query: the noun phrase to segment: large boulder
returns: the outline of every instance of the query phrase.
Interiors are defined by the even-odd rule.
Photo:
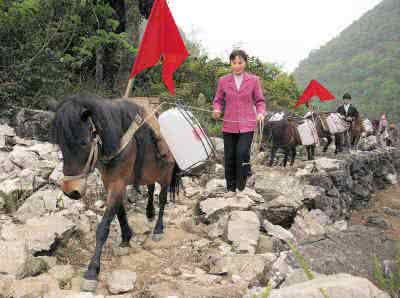
[[[26,109],[21,109],[16,116],[16,131],[17,135],[23,138],[28,138],[35,139],[41,141],[48,141],[51,139],[50,132],[51,123],[54,117],[54,113],[49,111]]]
[[[385,298],[390,298],[390,296],[379,289],[367,279],[349,275],[350,274],[336,274],[338,275],[324,276],[320,276],[313,280],[300,283],[280,289],[272,290],[269,297],[272,298],[290,298],[295,297],[300,298],[319,297],[324,298],[321,289],[331,298],[351,298],[355,297],[372,298],[380,297]]]
[[[115,270],[108,275],[107,280],[107,286],[109,290],[113,295],[128,292],[133,290],[135,285],[136,279],[136,273],[128,270]]]
[[[21,221],[24,222],[29,219],[41,216],[49,212],[56,211],[58,208],[57,204],[61,199],[64,203],[67,201],[72,201],[67,197],[59,190],[45,189],[34,193],[33,195],[27,198],[23,204],[17,211],[14,215]],[[66,204],[70,205],[72,202]]]
[[[39,218],[28,219],[25,225],[19,225],[12,223],[5,224],[1,231],[1,236],[4,240],[13,242],[16,241],[24,240],[27,246],[28,250],[34,254],[37,253],[49,251],[53,248],[53,244],[57,241],[65,240],[72,235],[75,230],[76,226],[73,222],[62,216],[52,215]]]
[[[16,276],[19,272],[20,268],[22,268],[27,261],[29,257],[28,251],[22,238],[18,241],[0,241],[0,256],[1,272],[9,275]]]
[[[230,215],[227,227],[227,240],[232,243],[233,247],[236,252],[254,254],[257,246],[260,235],[260,224],[259,220],[257,216],[254,212],[250,211],[233,211]]]
[[[298,251],[307,261],[312,269],[318,272],[325,274],[347,273],[364,277],[373,280],[374,278],[374,257],[377,256],[383,260],[394,260],[396,256],[396,242],[387,237],[380,229],[364,226],[357,225],[351,226],[346,230],[342,231],[328,232],[324,238],[298,245]],[[288,263],[292,268],[301,268],[293,254],[289,252]]]
[[[255,202],[249,198],[245,196],[238,198],[235,197],[227,198],[220,197],[216,198],[209,198],[200,202],[199,205],[199,209],[201,216],[202,220],[207,223],[212,223],[217,222],[220,216],[228,212],[236,210],[248,210]]]

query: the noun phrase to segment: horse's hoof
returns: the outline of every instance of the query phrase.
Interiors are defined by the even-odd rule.
[[[81,291],[86,292],[90,292],[95,293],[96,289],[97,289],[98,281],[96,280],[91,280],[83,279],[83,281],[81,285]]]
[[[127,248],[131,247],[129,240],[128,242],[124,241],[120,243],[119,247],[122,248]]]
[[[163,234],[154,234],[152,235],[152,239],[154,242],[158,242],[162,240],[163,236]]]

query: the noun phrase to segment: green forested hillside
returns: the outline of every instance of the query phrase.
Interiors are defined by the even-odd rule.
[[[383,0],[382,2],[346,29],[337,37],[319,49],[312,52],[309,57],[300,63],[299,67],[295,70],[294,75],[298,83],[303,87],[312,79],[316,79],[325,84],[338,98],[342,96],[344,92],[350,92],[356,104],[371,117],[375,117],[382,111],[386,111],[391,119],[400,120],[400,0]],[[337,103],[328,103],[332,105]]]
[[[8,110],[9,106],[20,106],[45,109],[52,106],[66,95],[82,92],[94,93],[110,97],[117,97],[124,94],[127,81],[139,44],[140,37],[144,27],[144,20],[140,15],[138,9],[138,0],[81,0],[77,1],[65,0],[0,0],[0,119],[2,113]],[[201,43],[182,33],[191,55],[175,74],[176,96],[189,104],[211,109],[212,100],[215,94],[217,79],[231,70],[228,63],[220,59],[210,59],[202,49]],[[298,89],[293,76],[286,73],[276,64],[262,61],[256,57],[251,57],[248,70],[262,77],[264,92],[268,100],[270,108],[286,108],[294,103],[298,97]],[[133,96],[159,96],[164,100],[174,101],[161,81],[161,64],[139,74],[135,79],[133,89]],[[218,124],[210,120],[211,114],[205,114],[200,117],[207,122],[212,131],[219,132]]]

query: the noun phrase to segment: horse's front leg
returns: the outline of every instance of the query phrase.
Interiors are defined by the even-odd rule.
[[[101,221],[98,225],[96,231],[96,241],[95,252],[90,262],[87,270],[84,275],[84,281],[81,288],[83,291],[87,291],[94,292],[96,289],[98,281],[98,276],[100,272],[100,264],[102,249],[108,237],[110,229],[110,225],[116,215],[121,216],[122,223],[124,221],[123,217],[125,217],[126,223],[127,224],[126,216],[125,212],[121,212],[122,199],[124,194],[124,185],[120,185],[122,186],[116,189],[114,188],[108,188],[107,207]]]
[[[155,216],[154,199],[155,184],[149,184],[151,185],[147,185],[148,191],[148,199],[146,209],[146,214],[147,218],[149,221],[153,221]]]
[[[156,225],[153,232],[153,241],[157,241],[161,240],[164,232],[164,228],[163,221],[164,211],[167,200],[167,189],[169,189],[165,186],[162,186],[162,188],[159,197],[159,213]]]

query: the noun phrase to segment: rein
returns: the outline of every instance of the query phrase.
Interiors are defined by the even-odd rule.
[[[97,131],[93,121],[90,116],[88,119],[92,127],[92,134],[95,137],[92,139],[90,152],[88,158],[84,167],[81,174],[73,176],[64,176],[62,181],[68,181],[86,178],[89,174],[93,172],[98,161],[105,163],[109,163],[120,155],[126,148],[133,138],[135,134],[151,117],[155,117],[155,113],[161,108],[164,103],[161,103],[158,107],[151,112],[147,117],[143,119],[141,115],[137,114],[135,118],[127,130],[122,137],[120,142],[120,146],[118,150],[110,156],[104,156],[99,159],[99,146],[101,147],[103,143]]]

